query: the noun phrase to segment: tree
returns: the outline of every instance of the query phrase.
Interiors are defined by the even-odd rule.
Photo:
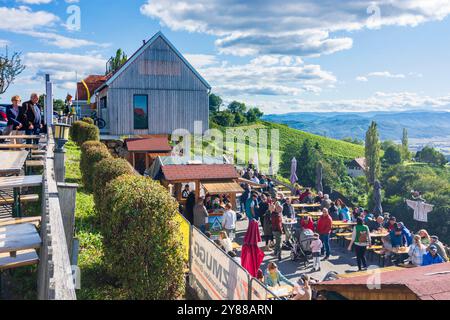
[[[247,119],[245,115],[241,113],[236,113],[234,117],[234,121],[235,125],[241,125],[246,123],[247,121]]]
[[[405,162],[406,161],[410,160],[411,156],[411,155],[409,151],[409,146],[408,131],[405,127],[403,130],[402,143],[402,150],[401,148],[402,158]]]
[[[221,107],[223,103],[223,101],[220,96],[214,94],[210,94],[209,97],[209,109],[211,113],[219,112]]]
[[[232,113],[236,114],[237,113],[245,113],[247,110],[247,108],[245,104],[240,102],[234,101],[228,105],[228,110]]]
[[[357,145],[362,145],[360,146],[364,145],[364,141],[361,140],[357,138],[346,137],[341,140],[343,141]]]
[[[122,49],[118,49],[116,52],[116,53],[115,57],[111,57],[109,63],[109,68],[108,72],[114,72],[118,70],[123,64],[125,64],[128,59],[126,54],[124,53]]]
[[[316,179],[316,170],[317,164],[321,157],[320,151],[314,146],[312,144],[310,140],[306,139],[303,144],[301,148],[300,153],[297,159],[298,161],[298,176],[300,181],[303,185],[310,186],[314,186]]]
[[[380,151],[381,151],[378,131],[376,122],[372,122],[366,134],[365,150],[365,154],[367,167],[366,173],[368,182],[371,185],[373,185],[375,181],[379,178],[381,170],[380,157]]]
[[[230,111],[226,110],[227,111],[219,112],[214,118],[214,122],[223,127],[228,127],[233,126],[235,118],[235,117]]]
[[[383,162],[388,165],[393,165],[400,164],[402,161],[402,154],[401,149],[399,146],[395,145],[389,145],[385,150],[384,156],[383,158]]]
[[[21,53],[14,52],[10,58],[8,51],[8,48],[6,48],[5,53],[0,55],[0,94],[3,94],[21,73],[25,70],[25,66],[22,63],[21,57]]]
[[[417,152],[416,156],[416,160],[420,162],[423,162],[436,165],[441,166],[445,165],[447,162],[447,160],[444,155],[432,147],[428,146],[425,146],[421,151]]]
[[[250,123],[256,122],[258,120],[264,115],[263,112],[260,111],[259,108],[255,107],[249,109],[246,115],[247,119],[247,122]]]

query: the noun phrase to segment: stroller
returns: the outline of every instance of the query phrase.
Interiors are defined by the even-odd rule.
[[[312,260],[311,242],[314,240],[314,232],[309,229],[297,229],[295,232],[295,236],[291,239],[292,245],[291,254],[290,256],[292,261],[300,260],[304,263],[304,267],[307,268],[310,260]]]

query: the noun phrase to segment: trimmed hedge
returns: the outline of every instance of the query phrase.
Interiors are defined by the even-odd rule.
[[[89,141],[82,146],[82,150],[80,162],[80,168],[82,176],[82,180],[85,188],[87,192],[92,192],[93,184],[94,170],[96,163],[97,163],[105,159],[113,158],[112,157],[106,146],[104,144],[96,145]]]
[[[99,141],[100,139],[100,135],[99,128],[96,126],[83,121],[76,121],[72,126],[69,133],[72,140],[79,146],[81,146],[84,142],[89,141]]]
[[[134,175],[124,175],[114,180],[107,185],[105,192],[106,209],[109,214],[109,219],[103,220],[103,237],[105,261],[112,274],[116,276],[126,290],[129,299],[169,300],[179,298],[184,292],[185,280],[183,272],[184,263],[183,256],[183,247],[179,224],[176,220],[178,209],[177,203],[169,194],[166,189],[157,182],[150,179]]]
[[[82,120],[82,121],[91,125],[95,125],[95,123],[93,119],[88,117],[84,117]]]
[[[105,217],[109,219],[109,213],[106,209],[106,203],[105,201],[106,197],[105,193],[105,189],[108,183],[117,178],[121,176],[126,174],[133,175],[134,171],[131,165],[125,159],[117,158],[112,158],[114,159],[106,158],[95,164],[93,171],[94,171],[93,176],[95,182],[93,185],[93,193],[95,205],[101,222]]]

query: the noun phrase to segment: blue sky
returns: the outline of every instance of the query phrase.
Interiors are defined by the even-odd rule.
[[[21,51],[27,69],[0,99],[0,103],[7,103],[13,94],[19,94],[26,98],[31,91],[43,92],[43,74],[50,73],[55,83],[57,97],[63,98],[67,92],[73,93],[77,77],[104,73],[106,60],[120,47],[130,56],[146,39],[161,30],[211,84],[214,92],[222,96],[226,102],[236,99],[261,108],[267,113],[281,113],[298,111],[385,111],[423,109],[450,111],[450,90],[448,86],[450,75],[450,17],[450,0],[383,0],[377,1],[285,0],[281,6],[279,1],[259,0],[186,0],[182,1],[168,0],[0,0],[0,47],[8,46],[10,51]],[[80,28],[69,19],[74,11],[67,13],[68,9],[80,10]]]

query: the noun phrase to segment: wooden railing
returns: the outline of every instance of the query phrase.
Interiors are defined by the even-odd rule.
[[[54,158],[54,146],[55,144],[51,128],[49,128],[47,143],[47,152],[45,162],[45,166],[42,191],[42,211],[41,232],[42,246],[40,250],[40,261],[38,269],[38,300],[76,300],[75,286],[72,274],[72,267],[70,261],[68,249],[59,199],[57,184],[55,177]]]

